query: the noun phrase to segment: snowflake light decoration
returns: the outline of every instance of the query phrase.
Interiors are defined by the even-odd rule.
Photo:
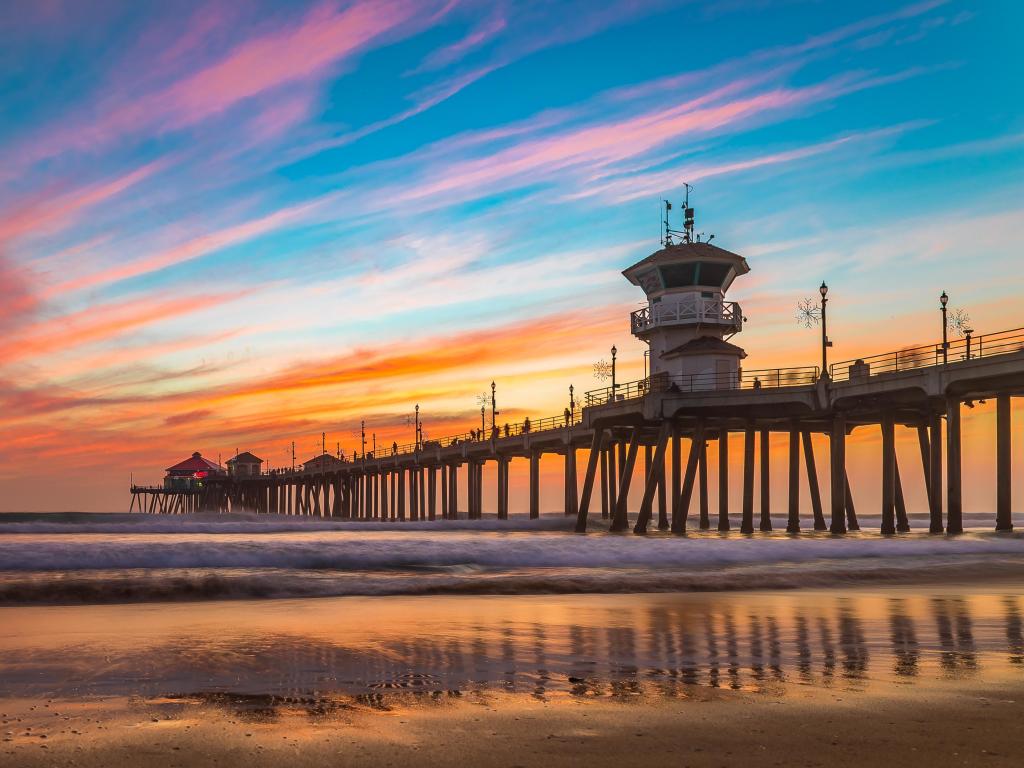
[[[965,336],[967,332],[971,327],[969,315],[965,309],[958,308],[950,311],[948,321],[951,328],[961,337]]]
[[[594,364],[594,377],[599,380],[604,381],[610,378],[612,374],[612,368],[610,364],[603,359]]]
[[[490,400],[490,395],[486,393],[483,393],[476,396],[476,402],[479,407],[484,408],[489,404]]]
[[[821,319],[821,312],[820,308],[815,300],[811,298],[805,298],[800,301],[797,306],[796,319],[799,324],[806,328],[810,328],[820,323]]]

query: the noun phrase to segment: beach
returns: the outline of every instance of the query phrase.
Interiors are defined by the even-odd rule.
[[[1024,570],[1021,538],[978,530],[961,537],[802,536],[581,537],[559,530],[558,521],[483,531],[325,525],[297,531],[292,521],[121,518],[8,518],[0,540],[0,665],[1,765],[496,765],[944,765],[1017,765],[1024,750]]]

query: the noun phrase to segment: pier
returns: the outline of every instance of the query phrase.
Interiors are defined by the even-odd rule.
[[[484,467],[495,466],[497,519],[508,519],[512,460],[525,459],[529,517],[540,517],[540,461],[552,453],[564,458],[564,515],[575,517],[575,531],[586,532],[593,513],[607,520],[610,531],[644,533],[653,528],[681,534],[692,528],[729,531],[738,508],[741,534],[772,531],[769,451],[775,437],[781,434],[788,443],[786,532],[810,529],[840,534],[860,529],[846,465],[846,440],[855,429],[878,429],[880,434],[881,534],[894,534],[911,529],[895,444],[896,426],[917,431],[931,533],[963,532],[961,409],[990,399],[996,403],[996,437],[993,449],[997,488],[994,529],[1011,531],[1011,398],[1024,395],[1024,328],[950,340],[829,364],[826,327],[827,286],[822,282],[820,307],[813,310],[822,327],[822,365],[747,371],[740,364],[747,352],[729,341],[744,327],[741,306],[724,298],[733,280],[750,270],[744,257],[693,237],[691,208],[683,231],[665,230],[661,249],[624,271],[626,278],[646,292],[648,305],[630,315],[631,332],[650,347],[650,372],[643,380],[617,383],[585,393],[581,406],[563,415],[435,439],[393,447],[341,461],[327,455],[303,468],[237,477],[211,474],[189,488],[132,486],[132,509],[155,513],[246,511],[338,519],[408,521],[483,518]],[[717,510],[709,509],[708,451],[718,451]],[[742,497],[730,499],[730,472],[742,473]],[[801,463],[806,473],[810,510],[801,509]],[[813,435],[827,435],[828,455],[815,456]],[[742,455],[731,456],[729,436],[742,434]],[[630,508],[632,483],[643,485],[639,504]],[[585,465],[581,485],[578,461],[581,451]],[[828,489],[828,509],[824,508],[822,486]],[[759,508],[755,510],[755,482],[759,487]]]

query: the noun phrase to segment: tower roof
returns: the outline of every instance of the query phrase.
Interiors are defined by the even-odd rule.
[[[745,350],[721,339],[709,336],[699,336],[664,352],[659,356],[664,359],[694,355],[703,355],[711,353],[734,355],[741,359],[746,357]]]
[[[748,273],[750,269],[744,257],[707,242],[685,242],[666,246],[624,270],[623,275],[632,283],[643,288],[650,295],[664,290],[684,286],[667,284],[665,268],[680,267],[697,263],[715,265],[716,269],[707,271],[709,277],[706,282],[701,281],[698,273],[694,270],[691,284],[718,287],[724,292],[736,276]]]
[[[217,464],[206,459],[198,452],[194,452],[190,458],[168,468],[164,471],[170,472],[174,471],[179,472],[211,471],[218,472],[222,472],[222,468]]]
[[[241,464],[245,463],[254,464],[262,464],[263,460],[257,457],[253,454],[251,452],[245,451],[232,458],[230,458],[225,462],[228,464]]]

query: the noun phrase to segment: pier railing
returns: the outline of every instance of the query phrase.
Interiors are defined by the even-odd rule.
[[[720,373],[713,372],[685,375],[657,375],[636,381],[623,383],[587,392],[584,400],[586,407],[639,398],[652,393],[676,392],[683,393],[768,389],[812,385],[817,381],[820,371],[816,365],[802,367],[766,369]]]
[[[830,376],[833,381],[848,381],[879,374],[925,368],[974,359],[1024,351],[1024,327],[978,336],[966,336],[948,341],[945,359],[941,342],[922,346],[908,348],[871,356],[835,363],[830,366]]]

